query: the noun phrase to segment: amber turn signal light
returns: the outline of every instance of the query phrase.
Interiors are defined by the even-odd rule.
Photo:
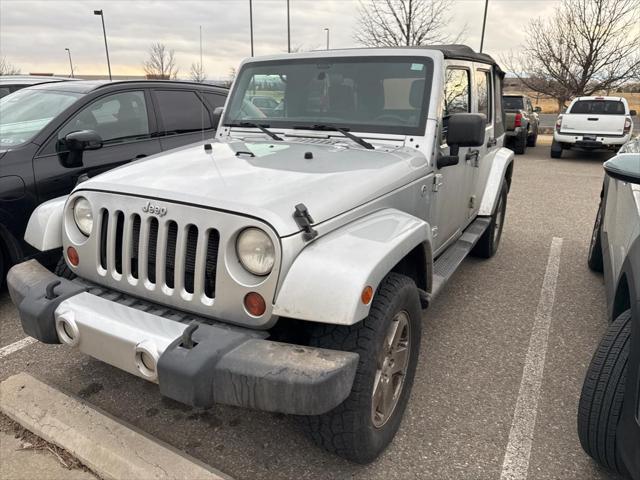
[[[364,305],[368,305],[371,301],[373,297],[373,290],[371,286],[366,286],[363,290],[361,294],[361,300]]]
[[[67,249],[67,257],[72,266],[76,267],[79,263],[79,256],[77,251],[74,247],[70,246]]]
[[[245,308],[250,315],[258,317],[263,315],[266,310],[266,304],[264,298],[259,294],[255,292],[249,292],[244,298],[244,304]]]

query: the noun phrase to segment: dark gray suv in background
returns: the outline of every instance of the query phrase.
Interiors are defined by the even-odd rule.
[[[22,89],[0,99],[0,287],[4,282],[9,266],[35,254],[34,250],[22,240],[29,217],[37,205],[52,198],[68,194],[79,181],[132,161],[213,136],[218,120],[213,110],[224,105],[228,89],[198,83],[171,81],[75,81],[44,84]]]

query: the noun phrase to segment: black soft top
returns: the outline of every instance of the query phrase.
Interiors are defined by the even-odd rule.
[[[456,59],[480,62],[489,64],[495,66],[499,72],[503,72],[497,63],[490,55],[476,52],[469,46],[460,44],[451,44],[449,45],[432,45],[416,47],[411,48],[418,48],[438,50],[441,51],[446,59]]]

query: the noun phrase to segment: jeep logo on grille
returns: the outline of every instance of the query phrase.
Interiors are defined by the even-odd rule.
[[[146,213],[148,213],[162,217],[166,215],[167,214],[167,210],[165,207],[161,207],[157,205],[151,204],[150,202],[146,202],[148,203],[142,207],[142,211]]]

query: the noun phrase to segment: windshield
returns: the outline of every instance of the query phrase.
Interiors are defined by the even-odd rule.
[[[599,100],[581,100],[574,103],[569,113],[574,114],[592,114],[615,115],[625,115],[625,109],[624,105],[621,101]]]
[[[523,101],[522,97],[514,96],[504,96],[504,106],[505,110],[519,110],[524,109]]]
[[[319,125],[329,125],[352,131],[411,135],[424,134],[432,73],[432,62],[428,57],[397,57],[363,57],[287,60],[251,63],[242,68],[236,81],[223,124],[228,125],[238,125],[249,122],[271,127],[292,128],[312,128]]]
[[[79,98],[83,94],[67,92],[33,89],[22,89],[0,99],[0,148],[14,146],[29,141],[39,132],[56,116]]]

